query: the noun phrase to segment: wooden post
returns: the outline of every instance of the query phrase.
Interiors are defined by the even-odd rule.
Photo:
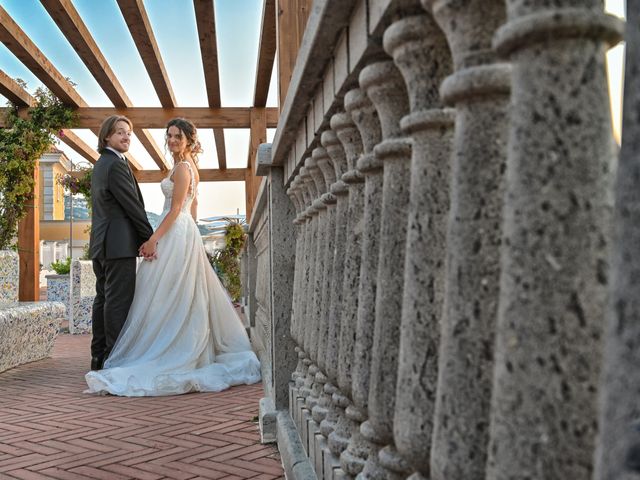
[[[261,183],[261,178],[256,177],[257,160],[256,159],[259,145],[266,142],[266,109],[262,107],[251,107],[251,124],[250,143],[248,167],[245,176],[246,217],[247,222],[250,220],[251,214]]]
[[[34,177],[33,198],[27,204],[27,215],[19,222],[18,231],[18,246],[20,267],[19,292],[19,301],[39,301],[39,275],[40,271],[39,262],[39,201],[38,197],[39,193],[39,161],[37,161],[34,170]]]
[[[277,20],[276,24],[277,34],[278,64],[278,102],[281,111],[283,106],[298,53],[310,11],[312,2],[311,0],[277,0]]]

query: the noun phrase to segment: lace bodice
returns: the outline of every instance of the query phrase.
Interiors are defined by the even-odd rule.
[[[183,212],[190,212],[191,204],[197,193],[197,187],[195,183],[195,176],[190,163],[186,161],[176,163],[167,176],[160,183],[162,192],[165,197],[163,209],[163,214],[166,214],[169,210],[171,206],[174,187],[174,182],[171,178],[177,166],[183,163],[187,165],[189,170],[191,179],[190,182],[190,187],[181,210]]]

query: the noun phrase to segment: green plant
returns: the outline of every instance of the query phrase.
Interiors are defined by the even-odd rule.
[[[61,135],[63,129],[72,127],[75,123],[75,113],[48,90],[39,87],[34,94],[35,102],[26,118],[20,115],[18,107],[10,102],[5,117],[5,128],[0,128],[0,249],[5,249],[9,246],[17,231],[18,222],[26,213],[27,203],[34,198],[34,172],[39,159],[50,147],[54,143],[56,134]],[[18,78],[17,82],[24,88],[26,84]]]
[[[67,257],[67,259],[63,261],[59,261],[53,262],[51,264],[51,268],[59,275],[69,274],[71,267],[71,257]]]
[[[220,277],[223,284],[228,291],[233,301],[239,301],[241,290],[241,277],[239,257],[245,242],[245,235],[243,222],[235,219],[226,218],[227,223],[224,237],[225,241],[225,245],[223,249],[216,251],[210,259],[212,265]]]
[[[57,182],[64,187],[65,191],[73,195],[82,194],[87,200],[89,208],[91,208],[91,188],[92,168],[84,168],[72,173],[67,173],[62,175],[58,175]]]

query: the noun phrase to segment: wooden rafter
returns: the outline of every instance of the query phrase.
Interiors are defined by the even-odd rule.
[[[17,106],[28,107],[35,105],[35,99],[14,80],[5,73],[4,71],[0,70],[0,93]]]
[[[262,107],[266,106],[269,87],[272,74],[276,50],[277,41],[276,34],[276,0],[264,0],[263,9],[260,38],[256,71],[256,78],[254,90],[254,98],[253,103],[255,107]]]
[[[242,168],[230,168],[225,170],[215,169],[200,169],[199,172],[201,182],[230,181],[241,181],[245,180],[245,175],[246,169]],[[139,183],[156,183],[161,181],[166,176],[165,172],[145,170],[134,172],[134,173]]]
[[[14,80],[0,70],[0,92],[17,105],[22,106],[30,106],[35,104],[35,99],[23,88]],[[59,136],[60,139],[75,150],[79,154],[92,163],[96,162],[99,156],[97,152],[89,146],[72,131],[64,129]]]
[[[195,14],[202,60],[208,101],[209,107],[217,108],[221,106],[219,74],[215,20],[215,12],[213,0],[194,0]],[[226,154],[224,133],[223,129],[214,129],[214,136],[216,147],[219,166],[220,169],[226,169]]]
[[[64,103],[72,106],[85,107],[88,105],[73,88],[69,81],[54,67],[36,45],[14,21],[6,11],[0,5],[0,41],[37,77]]]
[[[64,103],[72,107],[83,108],[89,108],[87,104],[75,90],[71,84],[51,63],[37,46],[13,20],[4,8],[0,7],[0,41],[45,85]],[[127,152],[126,157],[134,170],[140,170],[142,166]],[[92,126],[92,130],[97,136],[99,125]]]
[[[40,0],[43,5],[106,94],[115,107],[129,107],[133,105],[96,43],[88,29],[70,0]],[[161,170],[169,170],[170,166],[150,133],[145,130],[138,128],[134,125],[134,132],[144,146],[151,157]]]
[[[58,136],[62,141],[72,148],[84,158],[94,165],[98,161],[99,155],[97,151],[92,148],[77,135],[71,130],[63,130],[62,135]]]
[[[202,108],[198,107],[163,108],[159,107],[136,107],[121,109],[109,107],[85,107],[76,109],[78,120],[77,128],[87,128],[94,129],[99,127],[104,118],[110,115],[124,115],[141,128],[164,128],[168,120],[175,117],[181,117],[190,118],[198,128],[251,128],[251,107],[243,107]],[[265,108],[266,113],[267,129],[276,127],[278,119],[278,113],[277,108]],[[21,116],[26,116],[30,113],[27,108],[23,108],[19,112]],[[2,126],[2,115],[0,115],[0,126]],[[4,111],[0,107],[0,114]]]
[[[168,108],[176,106],[175,98],[153,31],[142,0],[117,0],[119,6],[140,55],[162,106]]]

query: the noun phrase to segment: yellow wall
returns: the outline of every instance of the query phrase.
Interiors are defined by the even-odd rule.
[[[69,222],[61,221],[40,221],[40,240],[49,241],[61,241],[69,239]],[[89,231],[85,232],[90,225],[90,221],[85,221],[75,220],[73,223],[73,236],[74,240],[89,240]]]
[[[58,184],[57,179],[59,175],[63,175],[67,171],[59,164],[53,164],[54,185],[53,220],[64,220],[64,189],[62,185]]]

